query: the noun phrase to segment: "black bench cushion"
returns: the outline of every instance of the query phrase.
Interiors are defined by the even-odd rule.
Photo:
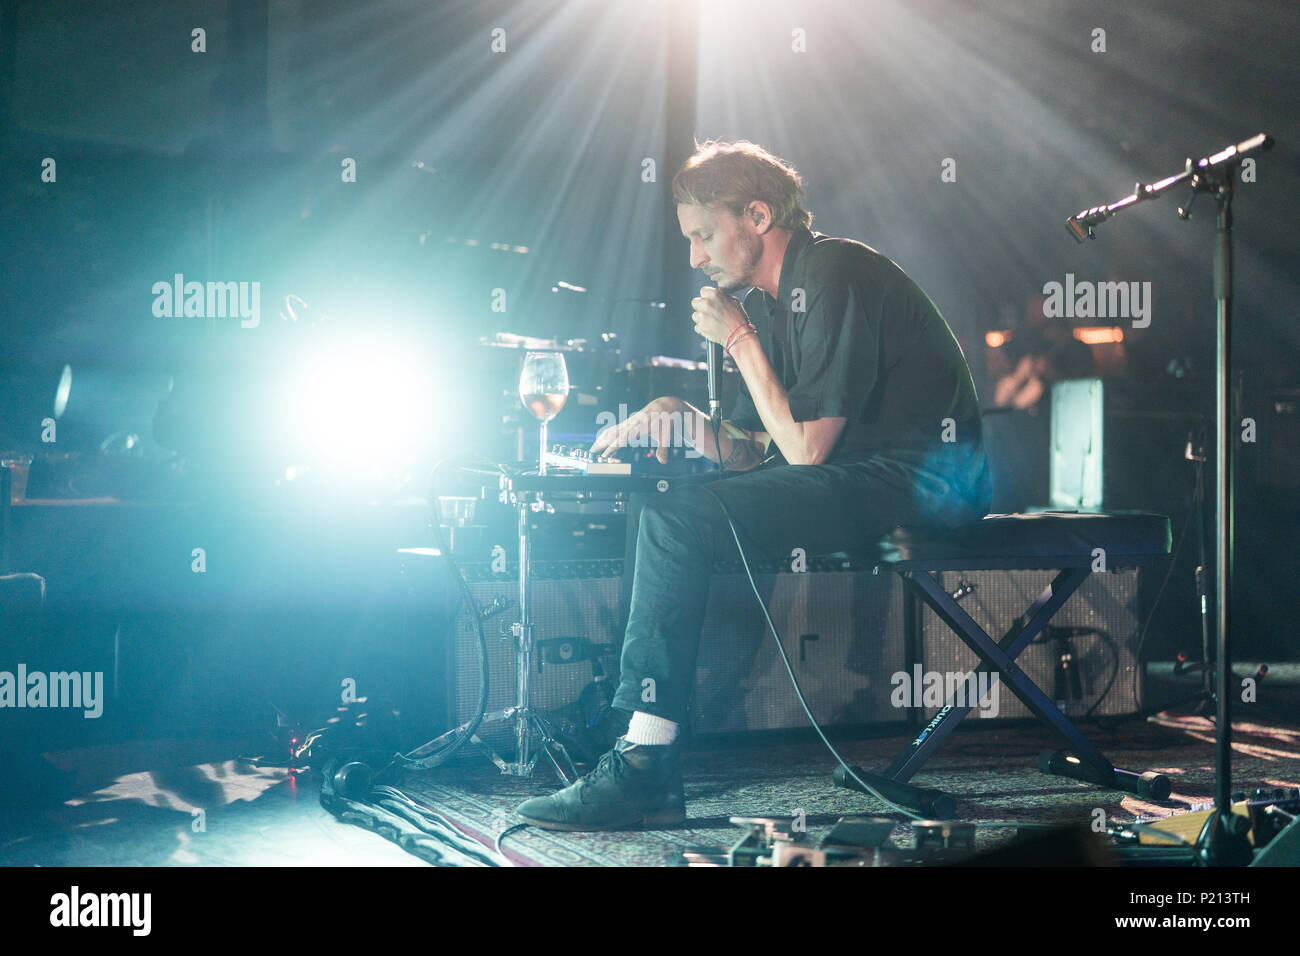
[[[949,530],[899,527],[879,541],[880,563],[898,570],[910,568],[933,570],[1040,568],[1078,567],[1094,564],[1094,549],[1104,549],[1107,568],[1143,564],[1170,553],[1172,539],[1169,519],[1165,516],[1146,512],[1096,513],[1048,512],[986,516],[981,521]]]

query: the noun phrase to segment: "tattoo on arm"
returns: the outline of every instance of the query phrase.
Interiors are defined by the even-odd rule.
[[[725,468],[732,470],[747,470],[762,461],[763,448],[762,444],[753,440],[747,440],[733,437],[731,450],[723,464]]]

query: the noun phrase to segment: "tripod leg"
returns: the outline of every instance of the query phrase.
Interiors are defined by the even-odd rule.
[[[549,721],[535,713],[530,713],[529,717],[540,734],[540,748],[550,761],[557,774],[566,786],[572,783],[579,777],[576,766],[564,745],[554,736],[553,729]],[[568,773],[561,765],[555,756],[556,749],[561,754],[568,766]]]
[[[499,756],[495,751],[475,734],[470,738],[470,742],[477,746],[498,768],[504,774],[510,774],[512,771],[512,765]]]

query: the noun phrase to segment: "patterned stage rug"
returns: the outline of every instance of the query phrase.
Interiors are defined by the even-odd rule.
[[[956,819],[981,824],[976,833],[977,849],[991,848],[1012,838],[1016,823],[1091,825],[1099,807],[1111,824],[1153,820],[1208,805],[1214,793],[1214,723],[1201,717],[1161,714],[1144,721],[1135,719],[1103,728],[1085,724],[1084,733],[1118,767],[1135,771],[1156,770],[1172,777],[1171,799],[1159,803],[1037,771],[1037,752],[1059,747],[1051,733],[1040,727],[978,727],[953,734],[911,782],[948,791],[957,799]],[[834,787],[830,779],[834,761],[818,741],[691,751],[683,759],[688,821],[678,828],[599,833],[550,832],[531,827],[513,831],[503,840],[502,852],[518,866],[671,866],[686,847],[733,845],[742,832],[728,821],[731,816],[792,816],[802,811],[814,843],[843,815],[887,815],[889,810],[870,796]],[[484,757],[407,776],[400,789],[448,817],[461,832],[488,847],[502,831],[521,822],[513,809],[526,798],[558,789],[553,771],[540,765],[531,780],[504,776]],[[1234,724],[1233,791],[1300,786],[1300,730],[1243,721]],[[836,743],[847,762],[881,772],[909,738],[898,737]],[[913,846],[911,828],[899,823],[890,839],[900,849]]]

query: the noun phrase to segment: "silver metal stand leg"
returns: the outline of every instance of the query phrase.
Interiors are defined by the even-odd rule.
[[[547,757],[557,774],[566,785],[573,783],[578,777],[577,768],[564,745],[555,737],[553,727],[547,719],[537,712],[530,712],[529,717],[535,725],[541,737],[542,745],[542,751]],[[556,751],[562,756],[566,766],[562,766],[556,757]]]
[[[527,766],[530,774],[532,766],[529,755],[531,729],[528,724],[528,713],[530,709],[530,684],[533,642],[530,599],[530,540],[528,519],[530,508],[527,496],[521,495],[519,501],[519,599],[520,619],[516,626],[517,685],[516,692],[516,761],[521,768]]]
[[[531,501],[527,493],[515,493],[513,500],[518,509],[519,559],[519,621],[512,625],[516,654],[516,698],[514,706],[484,715],[480,724],[513,721],[516,750],[514,761],[507,761],[490,748],[476,733],[469,740],[487,754],[504,775],[531,777],[539,756],[544,754],[558,776],[567,786],[578,778],[576,765],[551,721],[531,707],[531,672],[535,645],[532,620],[529,513],[544,507],[540,494]],[[410,757],[417,758],[434,753],[465,731],[473,721],[468,721],[411,752]],[[536,751],[533,740],[534,733],[538,738]]]
[[[507,765],[493,754],[494,760],[505,774],[531,776],[539,755],[544,754],[566,786],[578,777],[576,766],[564,745],[557,739],[553,724],[531,707],[531,679],[533,655],[535,647],[532,617],[531,592],[531,543],[529,529],[529,512],[543,505],[538,495],[535,506],[526,495],[520,494],[517,500],[519,519],[519,600],[520,618],[513,628],[516,639],[517,670],[516,705],[509,714],[515,722],[516,760]],[[533,733],[538,735],[538,751],[533,750]],[[555,755],[557,751],[562,757],[566,768]]]

